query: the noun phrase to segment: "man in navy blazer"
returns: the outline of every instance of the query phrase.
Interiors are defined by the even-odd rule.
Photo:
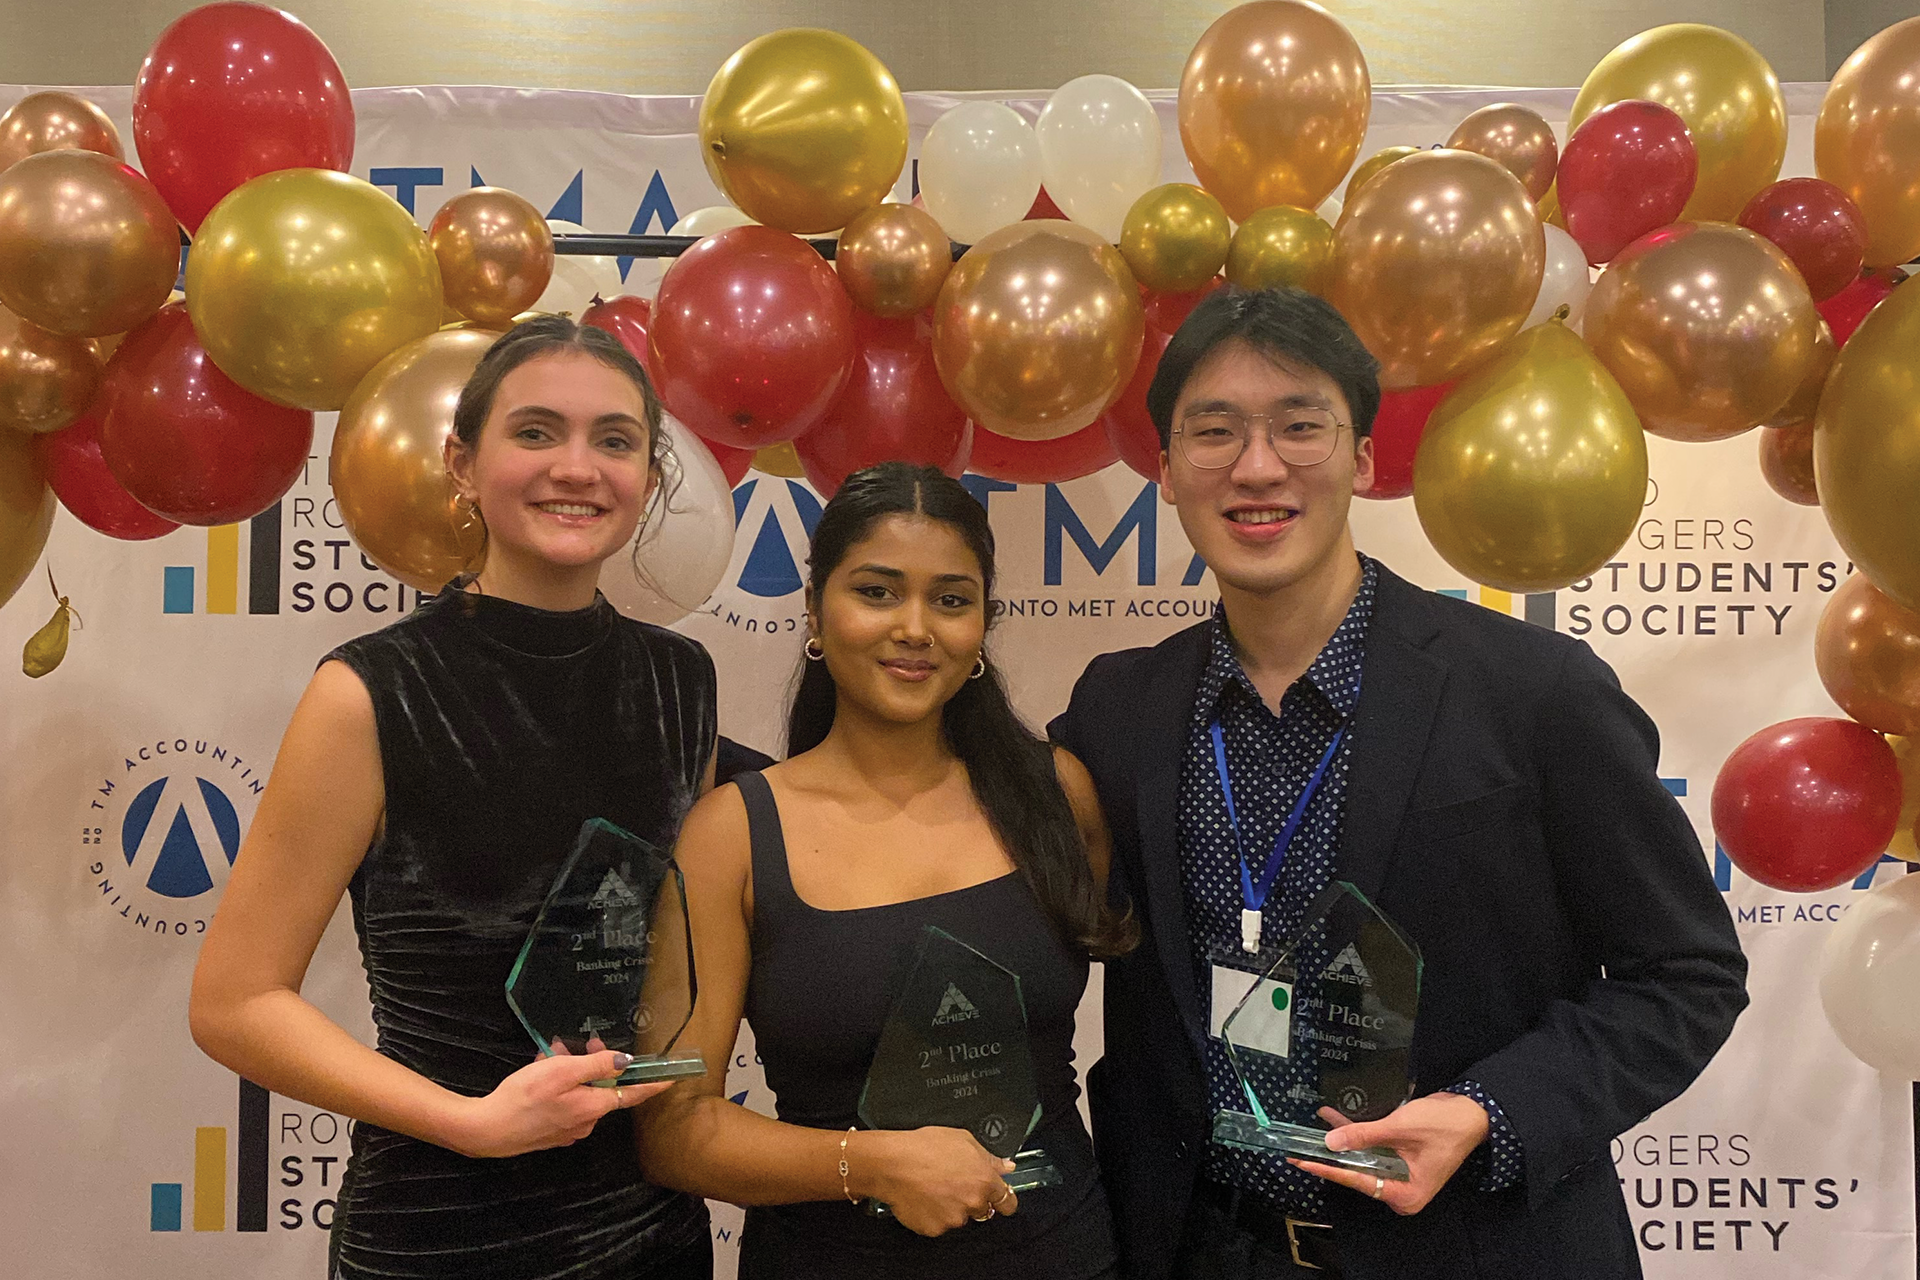
[[[1315,1274],[1329,1280],[1622,1280],[1642,1274],[1609,1141],[1682,1092],[1723,1044],[1745,1002],[1746,962],[1691,825],[1657,777],[1657,730],[1585,643],[1414,587],[1356,551],[1347,520],[1352,497],[1372,484],[1377,365],[1330,305],[1297,290],[1215,294],[1196,308],[1163,355],[1148,400],[1163,445],[1161,490],[1220,586],[1222,613],[1157,645],[1095,658],[1050,730],[1093,774],[1113,836],[1112,888],[1139,916],[1142,945],[1105,967],[1105,1053],[1087,1079],[1094,1140],[1114,1210],[1126,1280],[1246,1280]],[[1411,1056],[1414,1096],[1383,1119],[1361,1124],[1320,1108],[1330,1150],[1391,1146],[1411,1168],[1406,1182],[1211,1143],[1212,1113],[1242,1104],[1208,1004],[1225,956],[1282,942],[1333,881],[1355,885],[1420,948],[1425,968]],[[1319,1098],[1295,1085],[1296,1120],[1313,1120]],[[1310,1047],[1292,1055],[1311,1080]]]

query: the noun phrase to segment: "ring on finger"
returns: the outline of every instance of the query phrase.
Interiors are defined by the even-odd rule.
[[[1378,1199],[1382,1197],[1384,1190],[1385,1181],[1383,1177],[1376,1175],[1376,1185],[1372,1194],[1374,1199]]]
[[[997,1199],[993,1201],[992,1206],[996,1211],[999,1204],[1004,1203],[1012,1194],[1012,1188],[1006,1185],[1002,1190],[1001,1194]]]
[[[623,1107],[623,1102],[622,1087],[617,1085],[613,1088],[613,1093],[616,1103],[616,1108]]]
[[[970,1216],[972,1221],[976,1223],[983,1223],[989,1220],[993,1216],[994,1212],[990,1206],[986,1214],[978,1216]]]

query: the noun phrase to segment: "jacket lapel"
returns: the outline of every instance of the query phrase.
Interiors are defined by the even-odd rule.
[[[1446,665],[1424,648],[1437,631],[1423,592],[1379,565],[1375,609],[1367,640],[1360,700],[1356,715],[1338,874],[1370,898],[1377,898],[1389,870],[1396,836],[1404,820],[1434,724],[1446,678]]]

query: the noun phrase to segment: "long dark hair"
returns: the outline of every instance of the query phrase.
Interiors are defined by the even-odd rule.
[[[983,647],[984,674],[965,681],[942,710],[942,730],[948,747],[967,769],[972,790],[995,833],[1026,880],[1059,936],[1095,955],[1116,955],[1131,949],[1138,933],[1130,913],[1118,918],[1103,904],[1072,809],[1055,773],[1051,746],[1027,728],[1011,705],[999,672]],[[980,564],[989,618],[994,580],[994,540],[985,510],[961,485],[934,467],[887,461],[848,477],[825,507],[812,536],[808,596],[816,609],[832,572],[880,519],[892,515],[917,515],[946,524],[959,533]],[[838,690],[825,661],[802,661],[790,710],[787,743],[789,756],[811,749],[826,739],[835,719]]]

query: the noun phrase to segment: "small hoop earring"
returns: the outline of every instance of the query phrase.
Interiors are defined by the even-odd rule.
[[[969,676],[969,679],[979,679],[986,673],[986,665],[983,653],[976,656],[976,662],[972,671]]]
[[[824,652],[816,638],[809,636],[802,649],[808,661],[821,661],[824,657]]]

